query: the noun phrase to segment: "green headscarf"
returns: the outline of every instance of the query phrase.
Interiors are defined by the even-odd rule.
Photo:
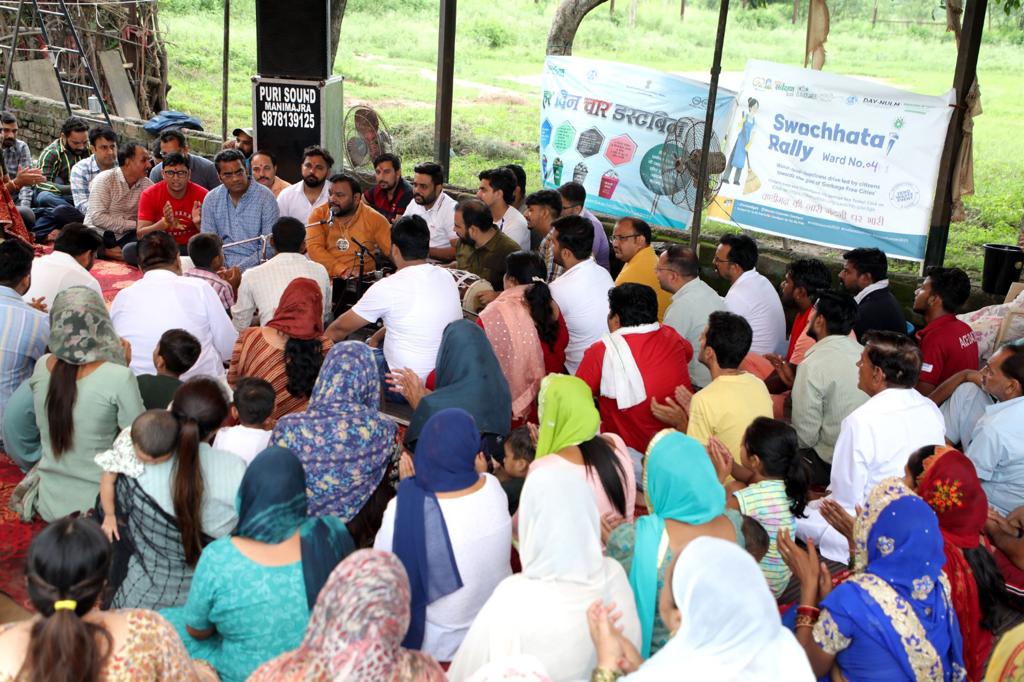
[[[50,311],[50,329],[49,348],[55,357],[73,365],[82,365],[100,360],[123,365],[127,364],[124,349],[112,323],[109,313],[103,300],[94,290],[84,286],[74,286],[57,293]]]
[[[539,410],[538,415],[540,423],[535,458],[537,459],[557,452],[564,448],[585,442],[597,435],[600,424],[600,417],[594,403],[594,396],[589,386],[582,380],[577,377],[559,374],[551,374],[544,378],[541,384],[538,398]]]

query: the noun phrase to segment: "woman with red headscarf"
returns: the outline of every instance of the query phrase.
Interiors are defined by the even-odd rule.
[[[994,640],[993,633],[1000,618],[1000,607],[1012,607],[1003,579],[983,538],[983,530],[988,514],[987,497],[982,489],[973,464],[961,451],[945,446],[925,446],[912,454],[907,464],[907,484],[935,510],[943,537],[946,562],[943,572],[950,582],[952,601],[957,614],[964,647],[964,660],[967,670],[967,679],[972,682],[982,680]]]
[[[283,293],[273,318],[263,327],[248,328],[240,334],[234,348],[228,371],[228,382],[233,386],[240,377],[254,377],[263,379],[270,383],[276,394],[275,407],[265,428],[271,428],[281,416],[305,410],[323,361],[332,344],[324,335],[322,290],[314,280],[298,277],[290,283]]]

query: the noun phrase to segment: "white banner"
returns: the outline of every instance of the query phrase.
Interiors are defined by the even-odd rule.
[[[923,260],[941,154],[955,98],[952,90],[941,96],[921,95],[860,79],[750,59],[746,68],[744,85],[737,99],[724,149],[727,161],[722,187],[709,208],[707,217],[740,227],[839,248],[877,247],[896,259]]]

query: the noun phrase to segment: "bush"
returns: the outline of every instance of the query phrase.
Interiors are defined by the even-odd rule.
[[[765,30],[770,30],[778,28],[782,25],[782,19],[775,8],[767,7],[759,9],[750,9],[743,11],[736,12],[731,16],[734,16],[737,24],[745,28],[755,28]]]
[[[512,31],[499,21],[492,19],[483,19],[472,22],[469,27],[469,32],[481,46],[490,49],[498,49],[503,48],[513,43],[514,35]]]

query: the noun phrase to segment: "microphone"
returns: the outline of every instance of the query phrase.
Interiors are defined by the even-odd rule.
[[[380,269],[380,263],[375,253],[368,248],[356,238],[350,235],[349,239],[361,250],[366,253],[370,255],[373,260],[375,265],[375,269]]]
[[[319,221],[307,224],[306,227],[323,225],[331,223],[334,219],[340,215],[336,207],[332,206],[331,205],[328,217]]]

